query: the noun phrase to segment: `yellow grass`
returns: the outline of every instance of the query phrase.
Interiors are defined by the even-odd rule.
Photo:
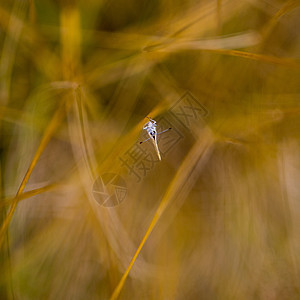
[[[0,299],[251,299],[299,299],[300,265],[300,191],[298,182],[300,175],[300,115],[299,98],[300,77],[299,1],[218,0],[214,1],[61,1],[7,0],[0,3]],[[142,129],[148,116],[157,121],[159,131],[170,128],[157,139],[162,160],[158,161],[152,142],[138,143],[148,137]]]

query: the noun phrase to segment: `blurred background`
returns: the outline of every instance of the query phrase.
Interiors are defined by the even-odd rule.
[[[221,0],[159,1],[129,0],[125,1],[69,0],[5,0],[0,3],[0,251],[0,299],[174,299],[300,299],[300,139],[300,51],[300,2],[275,0]],[[158,132],[171,128],[157,137],[162,158],[159,162],[151,140],[140,144],[148,136],[142,129],[149,116],[157,121]]]

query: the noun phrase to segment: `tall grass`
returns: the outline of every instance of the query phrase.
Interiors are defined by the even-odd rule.
[[[299,1],[220,0],[216,1],[59,1],[7,0],[0,3],[0,221],[0,299],[299,299],[300,245],[300,191],[298,181],[300,174],[300,118]],[[162,161],[157,163],[154,147],[149,143],[138,144],[145,137],[141,131],[148,115],[157,121],[160,129],[173,128],[159,137],[158,144],[162,154]],[[116,180],[119,190],[106,181]],[[191,111],[191,102],[198,107],[198,111]]]

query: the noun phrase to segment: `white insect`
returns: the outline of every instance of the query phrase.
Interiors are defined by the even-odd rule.
[[[155,148],[159,160],[161,160],[161,157],[157,142],[157,136],[171,129],[171,128],[166,129],[159,133],[157,133],[157,128],[156,130],[157,125],[155,120],[154,120],[149,117],[146,117],[150,120],[143,126],[143,130],[146,130],[149,136],[149,138],[139,143],[141,144],[150,139],[151,139]]]

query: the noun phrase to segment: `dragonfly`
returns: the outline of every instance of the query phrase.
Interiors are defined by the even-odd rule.
[[[159,160],[161,160],[161,157],[157,142],[157,136],[173,128],[170,128],[166,129],[158,133],[157,132],[157,128],[156,130],[157,125],[156,121],[150,118],[150,117],[146,117],[150,120],[143,126],[143,130],[146,130],[149,136],[150,137],[139,143],[141,144],[151,139],[155,148]]]

